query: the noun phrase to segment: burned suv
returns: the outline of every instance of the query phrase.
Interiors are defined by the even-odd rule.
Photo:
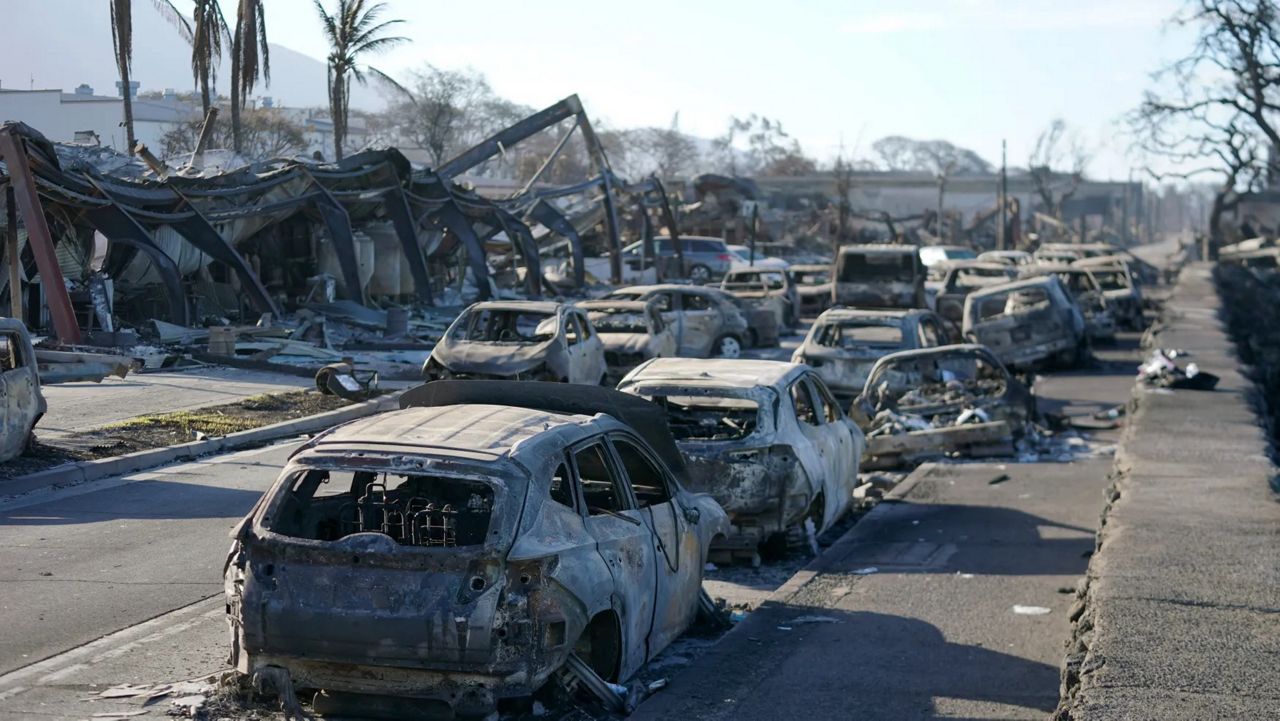
[[[682,461],[658,407],[609,389],[526,382],[448,381],[427,384],[404,395],[401,409],[337,427],[306,444],[292,456],[279,479],[233,531],[234,542],[224,570],[233,667],[243,675],[267,669],[291,686],[340,693],[414,697],[466,718],[492,714],[499,699],[532,694],[563,666],[590,687],[626,679],[691,625],[701,603],[700,584],[710,540],[727,529],[726,516],[711,498],[684,490]]]
[[[987,346],[1005,365],[1022,368],[1055,361],[1065,365],[1083,363],[1090,357],[1089,342],[1083,315],[1070,294],[1056,275],[1044,275],[976,291],[965,299],[963,333],[966,340]]]
[[[473,304],[457,318],[434,348],[421,370],[425,380],[470,379],[498,379],[552,381],[595,385],[604,382],[606,369],[603,345],[584,311],[567,304],[544,301],[492,301]]]

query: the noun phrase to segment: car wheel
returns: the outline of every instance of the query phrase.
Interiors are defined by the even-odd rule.
[[[730,335],[720,336],[713,346],[713,357],[733,359],[741,358],[742,344],[736,337]]]
[[[700,284],[705,284],[711,280],[711,272],[708,266],[701,264],[696,264],[689,269],[689,278],[693,283]]]

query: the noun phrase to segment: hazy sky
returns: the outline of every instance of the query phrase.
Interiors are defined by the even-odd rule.
[[[1188,31],[1165,26],[1181,0],[802,0],[790,3],[755,0],[680,2],[673,0],[495,0],[476,2],[389,0],[390,15],[406,19],[400,31],[415,41],[374,60],[376,65],[395,76],[428,62],[449,69],[469,66],[485,73],[498,94],[538,108],[577,91],[593,117],[611,126],[666,125],[678,111],[682,129],[707,138],[722,133],[730,115],[763,114],[777,119],[813,155],[829,161],[843,142],[847,153],[869,155],[871,141],[889,134],[948,139],[999,163],[1001,137],[1008,138],[1010,164],[1023,164],[1038,132],[1059,115],[1086,135],[1097,155],[1089,170],[1094,177],[1125,178],[1132,162],[1116,119],[1139,102],[1151,72],[1189,47]],[[7,71],[13,84],[36,73],[44,85],[70,87],[99,71],[95,84],[109,88],[110,44],[56,72],[62,53],[42,54],[38,43],[17,56]],[[269,40],[323,61],[327,50],[311,0],[265,0]],[[103,0],[34,0],[37,4],[8,23],[15,43],[35,36],[20,30],[21,16],[82,6],[87,11],[64,17],[69,33],[80,15],[95,15],[91,26],[74,32],[91,33],[97,46],[109,43]],[[154,24],[143,42],[177,42]],[[288,97],[297,90],[275,83],[258,93]],[[151,0],[135,0],[135,14],[154,14]],[[235,0],[221,0],[229,21],[234,21]],[[185,11],[191,0],[172,0]],[[174,46],[175,63],[186,63]]]

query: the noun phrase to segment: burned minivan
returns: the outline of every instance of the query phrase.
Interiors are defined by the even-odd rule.
[[[968,341],[987,346],[1006,366],[1028,368],[1039,364],[1056,362],[1065,365],[1075,365],[1088,361],[1090,353],[1084,318],[1072,297],[1056,275],[1043,275],[974,292],[965,299],[963,334]]]
[[[626,679],[688,627],[700,608],[702,572],[711,540],[727,530],[727,517],[710,497],[685,491],[682,459],[654,405],[609,389],[543,383],[491,381],[429,383],[402,396],[402,409],[338,426],[295,451],[275,484],[232,532],[234,540],[224,571],[233,668],[241,674],[270,673],[295,689],[415,698],[461,717],[486,717],[501,699],[531,695],[561,669],[595,689]]]
[[[881,358],[872,370],[862,393],[854,402],[850,412],[866,433],[865,468],[890,468],[951,455],[960,455],[971,458],[1013,454],[1015,441],[1026,434],[1037,413],[1034,397],[1026,385],[1015,379],[992,351],[980,345],[962,344],[894,353]]]
[[[862,432],[846,416],[820,378],[808,366],[767,360],[725,360],[657,359],[640,366],[621,381],[618,390],[648,399],[665,408],[673,435],[689,469],[689,488],[710,493],[730,515],[736,532],[726,540],[735,547],[753,546],[811,520],[817,532],[828,528],[849,509],[864,444]]]
[[[865,308],[928,308],[925,285],[926,271],[915,245],[863,244],[841,246],[836,254],[832,298],[832,305]]]
[[[425,380],[472,379],[497,379],[551,381],[597,385],[605,381],[606,368],[603,345],[584,311],[571,305],[546,301],[491,301],[476,303],[466,309],[450,326],[423,365],[422,374]]]

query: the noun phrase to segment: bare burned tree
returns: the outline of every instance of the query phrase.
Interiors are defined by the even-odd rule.
[[[1274,0],[1191,0],[1172,21],[1174,25],[1197,28],[1196,40],[1189,54],[1153,74],[1156,87],[1147,92],[1141,105],[1125,117],[1138,151],[1160,159],[1172,170],[1147,168],[1152,177],[1189,179],[1207,174],[1219,175],[1209,216],[1210,239],[1217,245],[1223,241],[1222,215],[1238,202],[1238,193],[1260,186],[1264,178],[1279,179],[1277,153],[1266,151],[1280,147],[1276,110],[1280,110],[1280,12]]]
[[[872,143],[872,150],[879,156],[888,171],[927,172],[934,176],[938,185],[938,196],[935,235],[941,238],[946,186],[952,176],[962,173],[986,173],[992,170],[992,165],[973,151],[953,144],[944,140],[917,140],[900,136],[889,136]]]
[[[1090,158],[1090,153],[1077,134],[1070,132],[1065,122],[1061,118],[1052,120],[1049,126],[1039,134],[1028,159],[1028,174],[1034,190],[1046,212],[1061,221],[1063,203],[1072,197],[1078,191]]]

